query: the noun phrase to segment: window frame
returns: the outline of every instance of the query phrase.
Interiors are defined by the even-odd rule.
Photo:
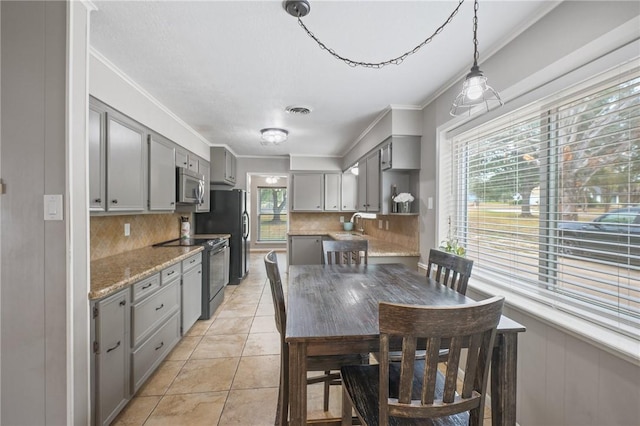
[[[508,303],[544,321],[585,337],[604,349],[619,354],[635,363],[640,362],[640,340],[638,333],[624,333],[625,326],[605,321],[594,323],[590,313],[579,314],[574,305],[570,307],[557,300],[550,302],[544,294],[534,295],[509,286],[505,286],[504,277],[475,267],[469,287],[484,295],[505,294]],[[462,198],[456,191],[467,191],[453,167],[447,168],[443,161],[438,161],[438,200],[440,200],[436,218],[437,228],[436,241],[441,242],[448,234],[447,218],[453,213],[446,205],[447,196],[456,199],[455,211],[468,215],[468,203],[458,203]],[[470,129],[469,121],[455,128],[439,129],[437,145],[437,157],[441,160],[451,156],[453,148],[452,140]],[[636,68],[639,60],[635,59],[617,67],[612,71],[604,73],[597,78],[603,83],[618,75],[623,74],[631,68]],[[491,127],[500,126],[505,116],[528,107],[510,110],[502,116],[495,119],[475,120],[473,127]],[[584,88],[595,85],[592,78],[587,81],[572,85],[577,97],[581,96]],[[558,102],[561,97],[553,96],[539,104],[541,112],[550,105]],[[458,237],[464,238],[466,232],[464,228]],[[537,103],[545,97],[541,95]],[[611,328],[621,328],[616,332]],[[548,235],[549,239],[554,235]]]

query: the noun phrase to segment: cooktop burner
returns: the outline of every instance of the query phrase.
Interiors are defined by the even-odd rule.
[[[206,245],[213,246],[217,244],[223,240],[222,238],[211,238],[207,239],[195,238],[190,238],[186,239],[179,239],[171,240],[154,245],[154,246],[163,247],[189,246],[193,246]]]

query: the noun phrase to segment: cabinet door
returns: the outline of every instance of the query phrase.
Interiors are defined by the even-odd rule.
[[[175,163],[176,167],[187,168],[188,168],[188,155],[185,151],[176,150],[175,153]]]
[[[188,155],[188,169],[197,173],[198,172],[198,168],[199,166],[197,157],[196,157],[193,155]]]
[[[90,105],[89,110],[88,149],[88,153],[89,189],[90,211],[105,211],[105,190],[106,186],[105,175],[105,124],[106,114],[104,110],[94,105]]]
[[[381,159],[380,157],[381,170],[386,170],[392,168],[392,145],[393,144],[389,143],[387,144],[381,148]]]
[[[230,183],[235,184],[236,180],[236,157],[228,151],[225,150],[225,180]]]
[[[322,237],[318,236],[292,236],[290,239],[290,264],[294,265],[317,264],[322,264]]]
[[[195,323],[202,314],[202,265],[200,264],[182,275],[182,334],[186,333]]]
[[[380,209],[380,168],[379,151],[377,151],[367,158],[366,165],[367,172],[366,175],[366,184],[367,212],[378,212]]]
[[[107,168],[107,177],[108,181],[107,188],[107,210],[112,211],[144,210],[144,187],[145,165],[144,149],[145,145],[145,130],[138,125],[128,120],[108,114],[107,119],[108,124],[107,131],[107,151],[108,155]]]
[[[96,302],[95,331],[97,351],[95,355],[96,379],[96,424],[103,425],[109,424],[128,401],[130,395],[129,388],[129,364],[130,348],[128,343],[129,337],[129,289],[125,289],[103,300]]]
[[[324,211],[339,211],[340,209],[341,176],[342,175],[335,173],[337,174],[324,174]]]
[[[359,173],[357,177],[357,206],[356,210],[361,211],[366,211],[367,207],[367,174],[366,161],[361,161],[358,168],[359,169]]]
[[[204,175],[205,179],[205,187],[203,201],[202,203],[196,206],[196,212],[210,212],[210,169],[208,163],[200,159],[198,173]]]
[[[357,211],[357,176],[349,172],[342,174],[341,183],[341,211]]]
[[[296,174],[292,175],[293,185],[293,196],[292,211],[323,211],[323,173],[310,173],[308,174]]]
[[[168,142],[164,142],[156,136],[149,136],[149,210],[175,210],[176,186],[175,159],[175,149]]]

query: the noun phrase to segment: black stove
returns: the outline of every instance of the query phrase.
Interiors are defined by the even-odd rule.
[[[207,246],[210,248],[214,248],[226,242],[226,239],[220,238],[180,238],[178,239],[170,240],[165,242],[159,243],[153,246],[162,247],[191,246]]]
[[[198,238],[176,239],[156,244],[153,247],[176,247],[203,246],[204,250],[202,258],[202,275],[203,279],[202,288],[202,310],[200,319],[209,319],[214,312],[224,299],[224,287],[229,283],[229,240],[225,238]]]

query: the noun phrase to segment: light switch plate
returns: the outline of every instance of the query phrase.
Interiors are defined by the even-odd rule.
[[[124,236],[130,236],[130,225],[129,223],[125,223],[124,226]]]
[[[59,221],[63,220],[63,199],[62,194],[44,194],[44,221]]]

